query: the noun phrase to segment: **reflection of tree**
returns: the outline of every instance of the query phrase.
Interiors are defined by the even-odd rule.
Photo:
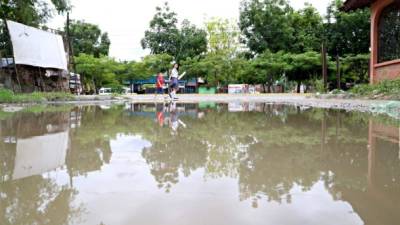
[[[69,112],[53,108],[54,112],[47,112],[27,113],[29,112],[18,113],[5,120],[0,121],[0,174],[1,178],[0,183],[0,224],[72,224],[80,218],[83,208],[74,206],[72,203],[77,192],[67,186],[61,186],[57,184],[52,180],[39,175],[32,176],[28,178],[17,180],[11,180],[15,167],[17,147],[18,140],[41,136],[53,133],[57,133],[67,131],[69,127]],[[27,151],[30,149],[23,149]]]
[[[376,158],[377,163],[375,172],[377,191],[370,191],[368,179],[368,122],[371,116],[363,114],[311,109],[305,110],[295,107],[284,107],[265,104],[257,108],[261,112],[226,113],[226,106],[218,105],[216,110],[203,111],[205,116],[200,119],[188,116],[179,117],[186,123],[188,128],[180,130],[176,136],[172,135],[168,127],[160,127],[151,116],[130,116],[119,106],[103,111],[98,107],[92,106],[83,108],[81,122],[82,126],[70,131],[71,147],[67,157],[67,167],[70,175],[75,176],[85,175],[89,172],[100,170],[103,165],[110,163],[111,155],[110,141],[119,134],[138,135],[152,142],[152,146],[143,150],[142,154],[160,188],[168,192],[179,182],[180,176],[189,176],[198,169],[204,169],[206,179],[226,177],[237,178],[241,200],[253,200],[253,206],[257,207],[261,199],[265,198],[270,201],[283,202],[291,202],[293,188],[298,187],[307,192],[319,181],[323,181],[327,189],[336,200],[347,200],[354,206],[361,205],[367,212],[375,206],[365,206],[365,193],[378,193],[386,198],[398,194],[400,187],[400,166],[398,158],[398,146],[380,141],[376,144],[379,148]],[[38,218],[47,213],[50,217],[52,207],[43,198],[53,202],[57,199],[64,203],[53,203],[58,207],[64,207],[71,209],[65,202],[75,192],[65,187],[59,187],[40,177],[26,179],[37,184],[35,197],[31,197],[31,201],[36,202],[32,209],[41,209],[31,214]],[[0,157],[0,175],[3,180],[12,175],[15,144],[9,143],[1,143]],[[25,200],[19,200],[26,195],[19,192],[27,183],[12,187],[2,186],[2,193],[6,193],[6,205],[1,204],[3,214],[14,204],[13,195],[20,205]],[[1,136],[18,135],[11,128],[16,125],[7,121],[8,125],[3,123],[1,131]],[[31,209],[27,201],[20,208],[26,211]],[[43,211],[41,205],[46,205],[48,211]],[[152,113],[150,109],[146,106],[146,113]],[[394,201],[385,201],[395,206]],[[53,195],[46,195],[48,189]],[[20,215],[12,214],[12,219]],[[11,219],[7,216],[7,224]],[[63,221],[69,219],[57,218]]]
[[[179,173],[180,171],[186,177],[190,176],[191,172],[204,166],[207,156],[206,148],[202,143],[194,142],[179,135],[176,137],[168,138],[168,140],[162,139],[164,143],[157,142],[153,143],[152,147],[144,150],[142,154],[146,160],[151,170],[151,173],[159,184],[159,188],[164,188],[168,193],[174,184],[178,183]]]
[[[110,163],[112,152],[111,153],[110,141],[111,137],[116,136],[117,133],[114,128],[116,121],[121,113],[121,109],[112,109],[108,111],[102,110],[99,107],[92,106],[81,109],[82,116],[81,120],[82,126],[76,129],[71,131],[71,148],[68,152],[66,161],[69,173],[71,177],[85,175],[89,172],[100,170],[104,164]]]
[[[29,178],[0,184],[0,194],[1,198],[0,211],[0,224],[6,225],[11,224],[15,225],[22,224],[46,224],[50,225],[57,224],[73,224],[80,219],[80,217],[84,209],[73,205],[73,201],[77,191],[66,186],[59,186],[50,179],[46,179],[41,176],[35,176]]]
[[[339,113],[335,111],[316,110],[312,109],[305,112],[295,107],[278,107],[265,104],[263,108],[264,113],[250,112],[228,113],[224,110],[207,111],[205,117],[200,120],[185,118],[185,122],[189,128],[180,133],[178,138],[174,139],[167,133],[155,125],[141,121],[141,127],[147,127],[137,131],[147,139],[152,141],[153,145],[143,153],[157,181],[168,190],[179,181],[179,171],[190,171],[194,168],[205,168],[205,177],[212,178],[227,177],[238,177],[242,200],[253,199],[256,207],[258,199],[265,195],[269,200],[281,202],[282,200],[291,201],[290,192],[295,185],[300,187],[305,191],[309,190],[314,184],[322,179],[330,190],[336,185],[341,183],[349,187],[365,187],[367,155],[366,149],[367,143],[367,135],[359,132],[361,130],[368,130],[368,125],[364,117],[357,113]],[[205,155],[202,160],[193,161],[200,152]],[[321,150],[321,135],[325,135],[323,146]],[[321,132],[321,124],[325,120],[325,130]],[[332,193],[336,199],[340,199],[340,195]]]

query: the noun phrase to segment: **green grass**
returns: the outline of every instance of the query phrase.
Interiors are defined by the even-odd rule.
[[[374,85],[367,84],[357,85],[349,91],[359,96],[373,97],[376,96],[384,96],[389,97],[392,99],[400,99],[400,79],[396,79],[398,80],[386,80]]]
[[[65,101],[74,100],[74,95],[70,94],[71,93],[59,92],[50,92],[46,93],[42,92],[36,92],[28,94],[24,94],[14,93],[10,90],[4,89],[0,89],[0,103],[39,103],[55,101]]]

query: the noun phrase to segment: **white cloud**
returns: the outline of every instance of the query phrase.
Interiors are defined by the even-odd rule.
[[[148,53],[148,51],[143,50],[139,42],[143,38],[144,32],[148,27],[149,23],[155,12],[155,7],[161,5],[166,0],[115,0],[111,1],[107,0],[71,0],[74,7],[70,17],[74,19],[82,20],[99,25],[102,30],[108,32],[112,43],[110,51],[110,55],[118,59],[127,60],[138,59]],[[168,0],[172,9],[177,12],[179,20],[188,19],[193,23],[199,26],[203,25],[205,19],[211,17],[220,17],[238,20],[240,0]],[[308,0],[322,13],[324,13],[329,0]],[[58,16],[49,23],[49,26],[55,28],[62,27],[65,21],[65,17]],[[306,1],[302,0],[291,0],[291,4],[297,9],[302,7]]]

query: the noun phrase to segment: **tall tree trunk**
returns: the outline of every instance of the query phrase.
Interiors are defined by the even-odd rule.
[[[297,83],[297,93],[300,94],[301,90],[301,83],[299,80]]]
[[[337,89],[340,90],[341,88],[341,83],[340,68],[340,58],[338,53],[336,56],[336,73],[337,85]]]
[[[328,70],[327,53],[327,49],[324,42],[323,44],[322,42],[322,48],[321,52],[322,56],[322,72],[324,84],[324,88],[326,92],[327,91],[328,85]]]

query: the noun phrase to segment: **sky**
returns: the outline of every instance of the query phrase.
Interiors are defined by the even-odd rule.
[[[80,20],[99,25],[103,32],[108,32],[111,40],[110,56],[120,60],[138,60],[150,52],[142,49],[140,42],[144,35],[145,30],[148,29],[150,20],[154,17],[156,6],[162,5],[166,0],[71,0],[73,7],[70,19]],[[239,14],[239,7],[241,0],[167,0],[169,2],[171,9],[177,13],[180,22],[184,19],[188,19],[193,23],[201,27],[208,18],[217,17],[238,20]],[[319,10],[321,14],[325,13],[329,0],[291,0],[291,4],[294,8],[298,9],[303,7],[305,2],[310,3]],[[49,21],[48,26],[55,29],[63,27],[66,19],[66,15],[62,16],[57,16],[53,19]]]

